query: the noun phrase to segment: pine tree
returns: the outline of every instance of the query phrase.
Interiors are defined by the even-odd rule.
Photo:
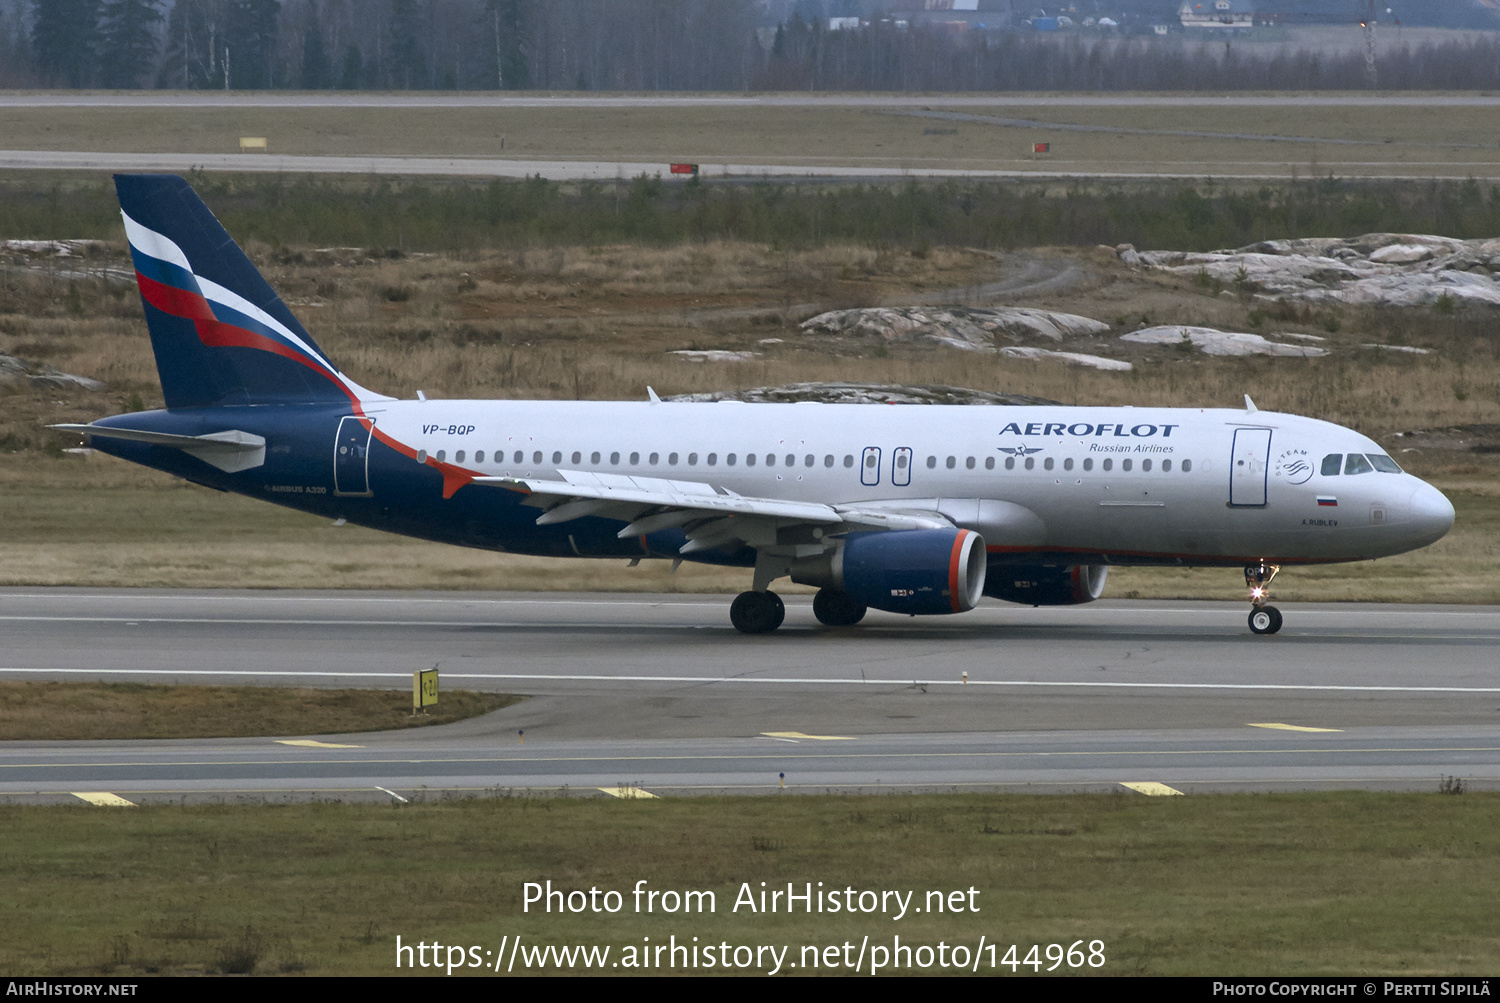
[[[416,0],[392,0],[390,18],[389,66],[394,87],[408,90],[422,87],[425,75],[425,63],[419,41],[420,21]]]
[[[314,22],[308,28],[304,34],[300,80],[301,89],[316,90],[328,88],[332,81],[332,67],[324,44],[322,32]]]
[[[237,89],[267,89],[275,86],[274,58],[280,0],[231,0],[229,8],[226,41],[231,86]]]
[[[157,27],[164,19],[158,7],[161,0],[105,0],[100,33],[99,60],[101,83],[109,88],[135,88],[152,75],[159,48]]]
[[[95,65],[95,46],[98,40],[99,0],[33,0],[32,51],[41,75],[46,82],[75,88],[86,86],[92,81]]]

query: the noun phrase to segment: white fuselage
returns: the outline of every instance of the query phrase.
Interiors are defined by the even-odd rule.
[[[1331,455],[1384,456],[1384,450],[1362,434],[1327,422],[1275,412],[1215,409],[586,402],[374,401],[366,408],[378,431],[429,457],[479,475],[551,479],[562,470],[707,483],[716,489],[752,497],[940,512],[960,527],[980,531],[991,554],[1075,555],[1111,563],[1329,562],[1377,558],[1414,549],[1438,540],[1452,525],[1454,509],[1439,491],[1404,472],[1351,472]]]

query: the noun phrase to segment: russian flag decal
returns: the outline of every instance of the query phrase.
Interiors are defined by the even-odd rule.
[[[1328,496],[1317,496],[1317,504],[1321,507],[1337,507],[1338,503],[1336,497]]]

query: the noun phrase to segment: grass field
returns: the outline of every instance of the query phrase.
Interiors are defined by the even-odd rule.
[[[1500,961],[1492,914],[1500,873],[1494,849],[1500,797],[1345,793],[1194,798],[992,796],[864,797],[648,800],[506,798],[384,807],[343,805],[99,808],[8,807],[0,872],[9,922],[0,946],[0,969],[14,975],[249,973],[396,975],[396,943],[477,946],[486,966],[518,936],[523,949],[584,944],[611,948],[602,967],[611,974],[634,974],[627,951],[665,942],[787,947],[782,972],[812,975],[805,947],[875,946],[965,946],[1017,944],[1020,961],[1035,943],[1044,969],[1046,945],[1102,941],[1101,967],[1059,965],[1059,974],[1238,975],[1488,975]],[[911,892],[920,913],[892,914],[768,914],[733,908],[744,884],[756,895],[765,888]],[[560,891],[620,891],[623,906],[617,914],[551,914],[523,908],[523,883],[549,881]],[[642,879],[647,890],[714,892],[712,913],[635,912],[631,892]],[[927,892],[956,892],[962,912],[931,910]]]
[[[946,105],[939,110],[1026,121],[1013,125],[941,120],[892,113],[893,108],[823,105],[781,107],[279,108],[0,108],[0,131],[7,149],[206,153],[234,152],[240,136],[263,136],[274,153],[310,155],[389,155],[621,161],[665,165],[671,161],[949,168],[963,170],[1071,171],[1209,176],[1217,174],[1500,177],[1500,147],[1491,140],[1493,111],[1488,108],[1401,106],[1341,107],[1301,104],[1290,93],[1281,105],[1220,110],[1198,106],[1061,108],[1021,103],[1004,107]],[[1033,142],[1051,142],[1051,154],[1039,160],[1030,153]],[[1097,127],[1106,131],[1073,131],[1048,124]],[[1322,142],[1279,142],[1267,137],[1295,137]],[[1173,135],[1184,131],[1220,133],[1216,136]]]
[[[423,714],[413,714],[411,695],[406,691],[316,689],[274,687],[32,682],[0,681],[0,734],[7,740],[108,740],[309,735],[401,729],[451,723],[508,706],[522,699],[511,695],[454,690],[441,692],[438,702]]]

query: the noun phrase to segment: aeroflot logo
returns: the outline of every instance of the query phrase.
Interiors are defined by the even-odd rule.
[[[1068,424],[1032,422],[1023,426],[1013,421],[1003,427],[998,434],[1002,435],[1011,434],[1029,436],[1069,436],[1074,437],[1103,436],[1145,438],[1159,435],[1164,438],[1170,437],[1172,430],[1181,426],[1177,424],[1139,424],[1128,427],[1121,423],[1105,423],[1101,424],[1081,423]]]

